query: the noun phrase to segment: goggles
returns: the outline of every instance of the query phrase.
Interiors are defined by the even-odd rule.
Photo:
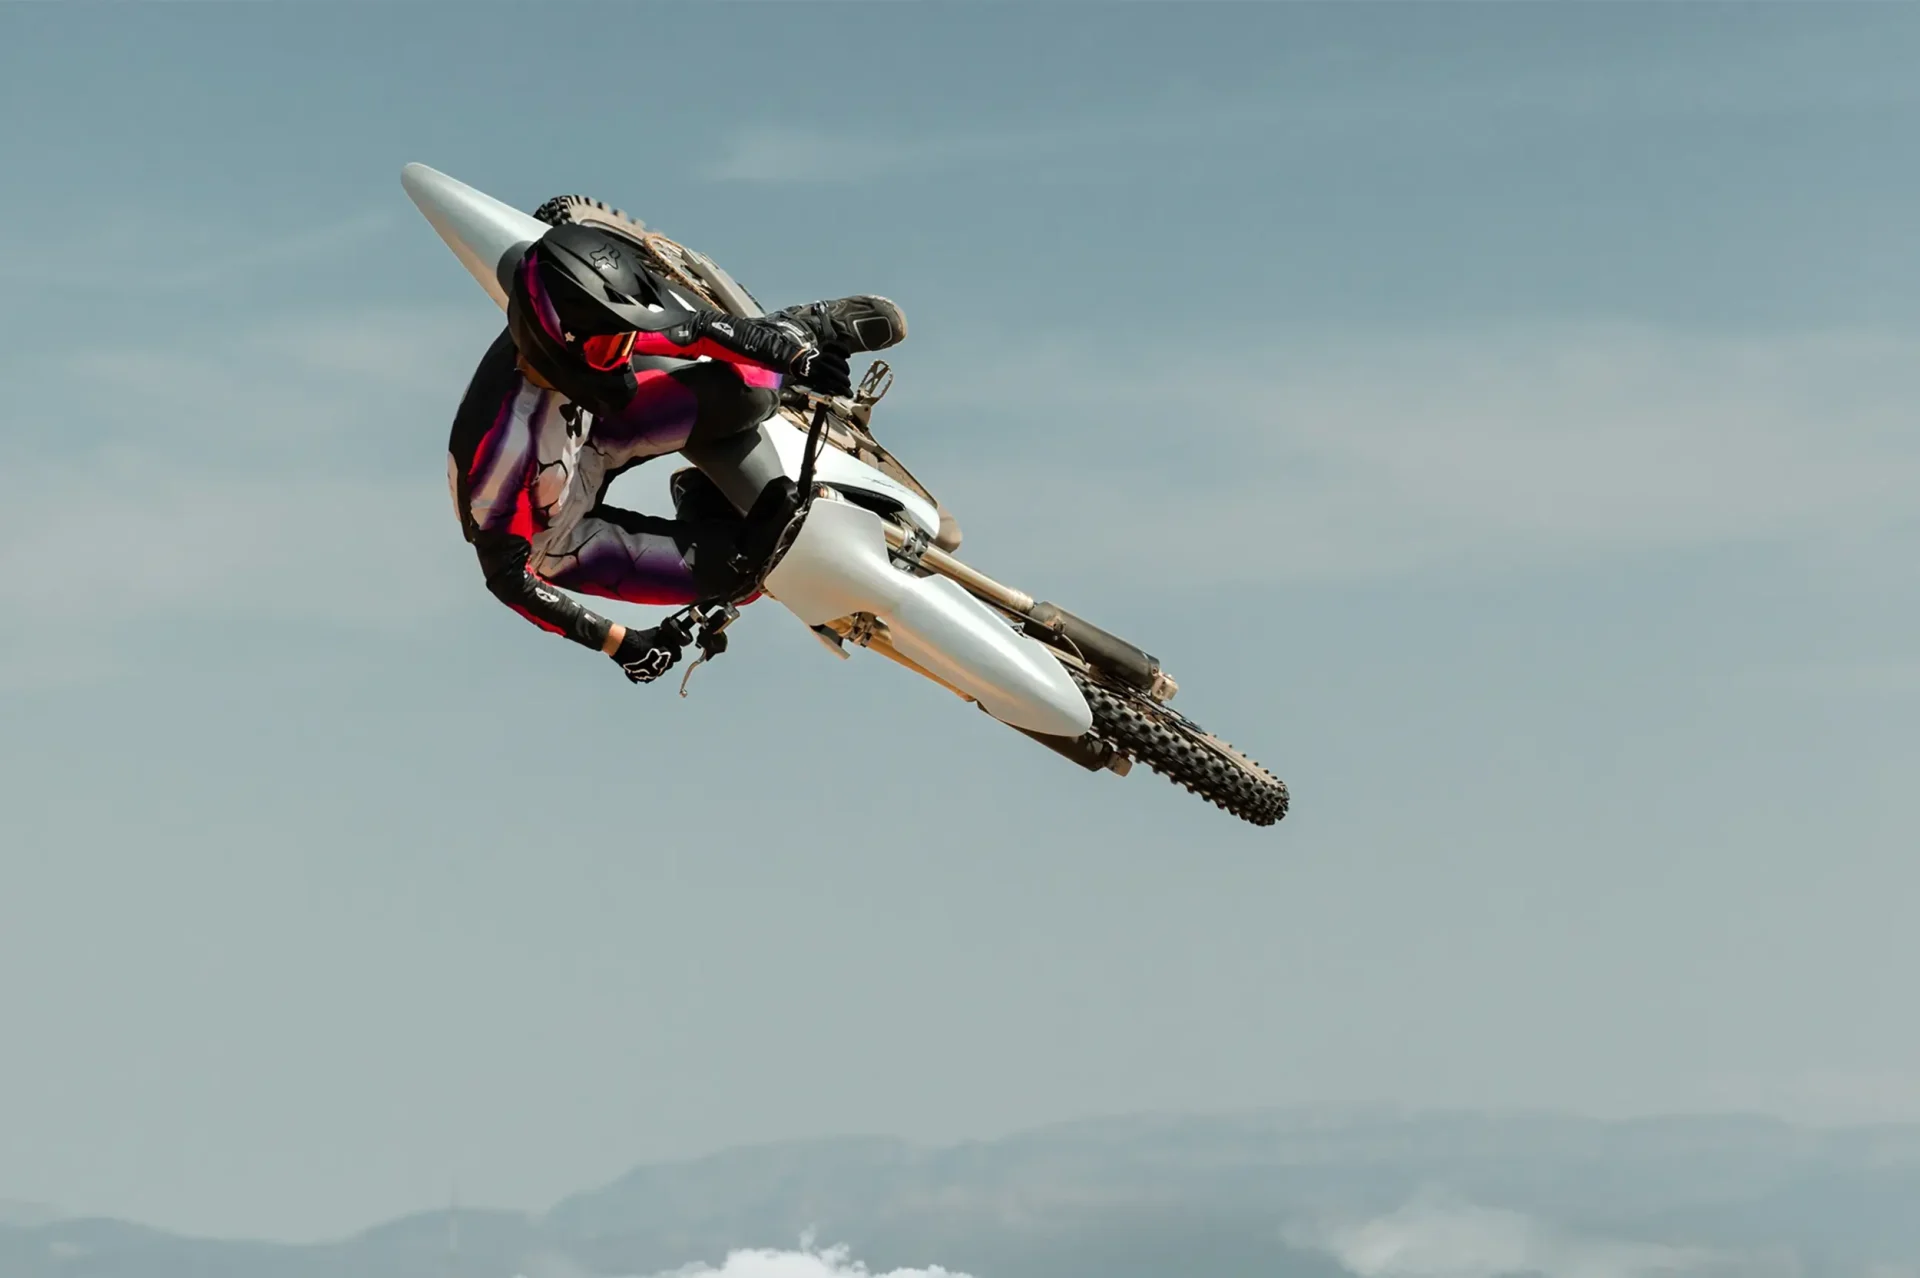
[[[633,350],[637,337],[637,332],[629,331],[621,333],[598,335],[587,337],[581,342],[581,351],[586,364],[595,371],[606,372],[619,368],[627,362]]]

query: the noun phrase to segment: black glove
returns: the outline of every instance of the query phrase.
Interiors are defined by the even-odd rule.
[[[685,322],[667,330],[667,336],[679,345],[690,346],[705,338],[749,359],[784,373],[791,373],[808,358],[816,346],[798,325],[737,317],[712,309],[694,312]]]
[[[667,332],[670,339],[682,345],[691,345],[703,337],[788,376],[824,395],[851,395],[850,368],[846,352],[836,347],[821,348],[797,321],[743,319],[715,310],[702,310]]]
[[[825,346],[803,358],[803,363],[793,369],[793,375],[796,383],[821,395],[829,397],[850,397],[853,393],[850,365],[847,352],[835,346]]]
[[[678,626],[669,622],[649,629],[627,629],[621,642],[612,656],[629,680],[637,684],[651,682],[663,675],[680,660],[687,637]]]

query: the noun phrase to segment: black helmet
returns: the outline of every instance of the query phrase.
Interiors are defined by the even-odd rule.
[[[662,308],[672,313],[682,309],[674,298],[667,297],[645,265],[638,247],[617,234],[592,226],[561,224],[548,231],[528,249],[513,278],[509,302],[509,328],[522,355],[538,369],[581,361],[583,344],[591,337],[662,327]]]

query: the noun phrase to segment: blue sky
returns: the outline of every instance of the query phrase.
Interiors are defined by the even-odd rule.
[[[1822,1121],[1920,1117],[1920,1034],[1908,1016],[1915,826],[1920,342],[1917,13],[1904,7],[712,6],[418,5],[0,7],[0,280],[10,501],[0,516],[0,792],[11,820],[0,858],[0,1195],[220,1232],[319,1237],[446,1196],[533,1208],[639,1161],[750,1140],[857,1130],[956,1140],[1099,1111],[1380,1100],[1627,1112],[1746,1107]],[[684,703],[519,622],[486,597],[444,494],[447,419],[499,318],[402,197],[397,172],[418,159],[526,207],[563,190],[593,193],[714,254],[769,303],[876,290],[903,303],[913,326],[877,426],[963,520],[968,559],[1140,640],[1182,679],[1182,704],[1288,778],[1297,809],[1277,831],[1243,829],[1154,778],[1089,778],[877,662],[832,663],[790,621],[757,611]]]

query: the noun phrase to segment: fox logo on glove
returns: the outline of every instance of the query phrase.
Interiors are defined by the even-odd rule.
[[[666,673],[675,663],[679,653],[667,648],[656,647],[650,649],[636,658],[621,663],[621,668],[634,683],[651,682]]]

